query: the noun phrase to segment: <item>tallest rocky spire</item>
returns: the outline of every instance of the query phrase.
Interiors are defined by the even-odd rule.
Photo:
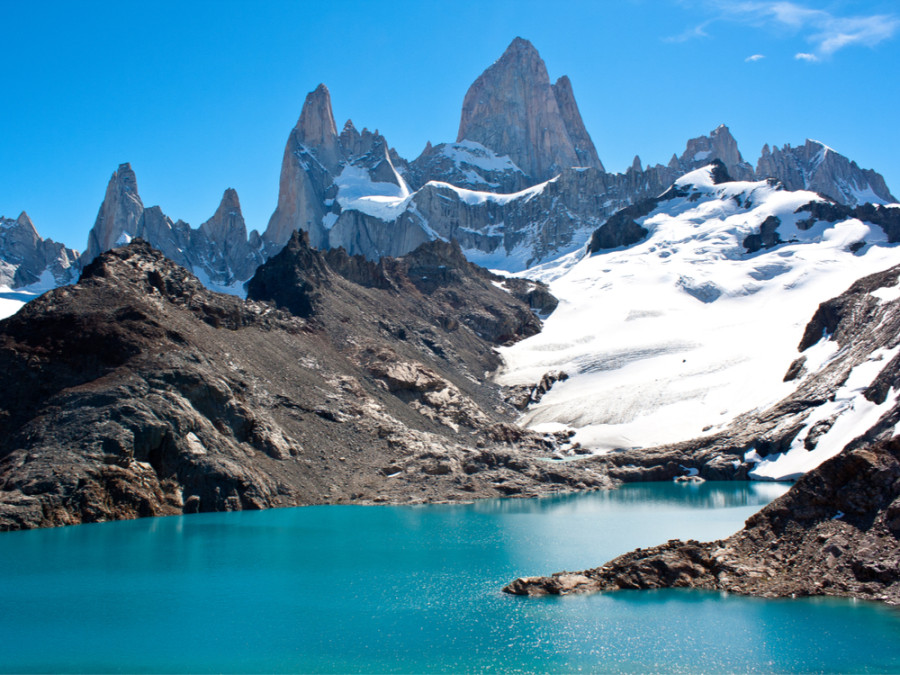
[[[568,78],[561,79],[555,86],[551,85],[545,64],[534,46],[529,41],[516,37],[501,57],[474,82],[465,96],[457,141],[474,140],[501,155],[507,155],[534,180],[546,180],[565,168],[575,166],[603,167],[582,122]]]

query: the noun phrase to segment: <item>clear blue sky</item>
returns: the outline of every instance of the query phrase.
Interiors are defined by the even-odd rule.
[[[579,2],[487,1],[199,2],[55,2],[0,0],[3,51],[0,60],[0,214],[13,218],[26,209],[41,233],[82,251],[110,176],[120,162],[132,162],[144,203],[197,226],[212,215],[226,187],[238,190],[248,227],[263,230],[275,206],[282,153],[306,94],[323,81],[330,89],[338,128],[350,117],[358,127],[378,128],[401,155],[413,160],[427,142],[455,141],[462,99],[469,85],[519,35],[532,41],[546,61],[552,79],[569,74],[586,125],[608,170],[624,170],[637,153],[645,163],[665,162],[693,136],[707,133],[720,123],[728,123],[746,159],[755,163],[763,143],[801,145],[807,137],[821,140],[865,167],[882,172],[895,195],[900,193],[900,4],[894,0],[848,1],[600,0]]]

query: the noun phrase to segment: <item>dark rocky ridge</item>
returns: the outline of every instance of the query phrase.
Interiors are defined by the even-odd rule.
[[[567,443],[564,438],[525,432],[510,423],[516,412],[482,376],[498,364],[493,340],[515,339],[507,330],[536,330],[539,324],[526,305],[466,267],[455,267],[441,287],[419,292],[410,261],[384,261],[385,276],[402,287],[361,286],[341,276],[297,237],[294,245],[268,264],[304,273],[314,292],[309,319],[296,316],[267,304],[208,292],[197,279],[139,240],[95,258],[76,285],[49,291],[0,324],[0,530],[63,525],[143,516],[337,502],[411,502],[455,500],[611,486],[605,476],[540,461]],[[455,251],[431,251],[414,258],[423,270],[440,261],[453,262]],[[344,257],[344,269],[365,270],[362,260],[354,266]],[[469,325],[484,328],[482,338]]]
[[[684,588],[715,590],[767,597],[826,595],[854,597],[900,604],[900,439],[893,439],[843,452],[802,477],[790,491],[747,520],[744,529],[726,539],[708,543],[674,540],[662,545],[625,554],[600,567],[578,572],[561,572],[548,577],[519,578],[504,588],[505,592],[520,595],[570,594],[627,589]]]

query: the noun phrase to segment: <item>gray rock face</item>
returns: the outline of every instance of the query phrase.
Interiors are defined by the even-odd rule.
[[[519,191],[527,187],[530,181],[521,169],[507,156],[499,156],[491,150],[473,141],[465,141],[457,143],[442,143],[433,148],[430,142],[420,156],[410,163],[407,180],[411,188],[418,190],[430,181],[443,182],[471,190],[498,193],[510,193]]]
[[[224,193],[220,204],[212,218],[203,223],[197,231],[192,232],[192,252],[194,257],[193,270],[203,269],[209,279],[218,280],[225,285],[231,285],[238,281],[244,281],[250,278],[264,259],[258,235],[254,231],[249,240],[237,193],[233,188],[227,188]]]
[[[82,264],[88,264],[101,253],[116,246],[126,244],[137,235],[138,224],[144,207],[139,195],[136,177],[129,162],[120,165],[111,177],[95,223],[89,234],[88,245],[82,257]]]
[[[585,127],[575,100],[571,82],[568,76],[563,75],[552,87],[564,124],[567,133],[573,145],[578,162],[575,166],[596,168],[605,171],[592,140]]]
[[[378,233],[368,233],[355,214],[361,212],[351,208],[352,214],[340,222],[344,208],[353,204],[361,197],[379,196],[401,199],[409,193],[406,182],[394,166],[391,151],[384,137],[365,128],[360,133],[348,119],[340,135],[336,134],[328,91],[323,84],[307,96],[299,121],[289,136],[282,163],[278,204],[262,237],[267,255],[272,255],[283,247],[295,230],[307,231],[312,246],[322,249],[342,246],[354,254],[363,248],[370,258],[404,253],[412,249],[398,247],[409,245],[414,247],[426,239],[416,227],[418,233],[413,235],[399,231],[388,241]],[[366,204],[356,204],[365,215]]]
[[[501,155],[507,155],[534,181],[547,180],[566,168],[576,166],[589,166],[602,169],[599,158],[581,120],[568,79],[560,80],[555,87],[551,85],[545,64],[532,44],[521,38],[516,38],[497,62],[487,69],[471,86],[464,99],[457,141],[475,141]]]
[[[738,148],[737,143],[727,126],[721,124],[707,136],[702,136],[688,140],[685,151],[677,161],[679,169],[683,174],[706,165],[717,159],[723,163],[729,174],[734,180],[754,180],[754,174],[753,167],[744,160]]]
[[[770,149],[766,143],[757,164],[756,174],[759,179],[771,177],[780,180],[788,189],[795,190],[803,189],[818,192],[844,205],[853,206],[863,203],[893,203],[898,201],[890,192],[882,176],[873,170],[859,168],[857,164],[818,141],[807,140],[804,145],[794,148],[787,144],[781,148],[777,147]]]
[[[46,272],[52,275],[51,285],[64,285],[74,282],[77,277],[77,264],[79,256],[77,252],[49,239],[42,239],[28,215],[24,211],[15,219],[0,217],[0,286],[16,289],[38,283]]]

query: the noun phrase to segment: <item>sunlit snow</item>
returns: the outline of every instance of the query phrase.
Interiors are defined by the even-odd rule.
[[[690,196],[664,202],[641,222],[651,235],[634,247],[587,256],[580,252],[522,274],[547,281],[560,303],[540,334],[501,350],[506,365],[496,375],[502,384],[532,384],[549,371],[563,370],[570,375],[523,415],[522,422],[531,427],[562,424],[576,431],[575,440],[598,452],[616,448],[646,447],[693,438],[720,430],[739,414],[774,403],[793,391],[796,384],[781,381],[790,363],[799,356],[797,345],[818,304],[843,292],[860,277],[900,263],[900,249],[888,245],[881,229],[853,219],[837,224],[821,223],[804,232],[795,223],[809,214],[794,214],[797,208],[820,197],[812,192],[782,190],[763,182],[734,182],[714,185],[706,168],[680,178],[679,186],[692,187]],[[742,241],[772,215],[782,220],[777,232],[786,243],[754,254],[747,253]],[[834,352],[825,340],[810,360],[820,367]],[[868,244],[855,254],[848,247],[862,240]]]

